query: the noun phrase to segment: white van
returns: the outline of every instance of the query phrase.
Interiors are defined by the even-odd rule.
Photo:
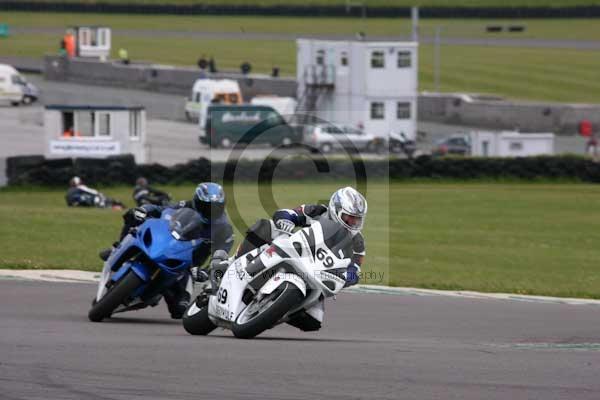
[[[207,107],[211,104],[242,104],[243,100],[238,82],[236,80],[224,79],[220,80],[206,79],[197,79],[193,86],[191,96],[187,100],[185,107],[186,118],[190,121],[198,120],[201,126],[205,125]]]
[[[251,100],[251,104],[256,105],[260,105],[269,106],[276,110],[282,116],[287,119],[295,113],[297,105],[297,101],[291,97],[285,97],[270,95],[260,95],[255,97]]]
[[[37,100],[39,96],[39,90],[32,84],[26,81],[26,79],[12,66],[4,64],[0,64],[0,100],[8,101],[14,106],[21,104],[29,104]]]

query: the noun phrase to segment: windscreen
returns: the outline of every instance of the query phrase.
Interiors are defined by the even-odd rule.
[[[172,216],[170,223],[170,229],[173,235],[178,240],[187,241],[201,238],[200,237],[204,227],[204,225],[199,214],[190,208],[183,208],[176,211]]]

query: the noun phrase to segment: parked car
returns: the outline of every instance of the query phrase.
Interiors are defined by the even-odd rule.
[[[371,152],[380,150],[385,144],[384,139],[375,136],[367,133],[360,129],[348,125],[332,124],[319,124],[308,126],[305,135],[305,144],[319,150],[323,153],[329,153],[335,150],[339,150],[354,151],[354,150]]]
[[[471,151],[471,147],[469,138],[464,135],[454,135],[449,137],[438,140],[435,144],[432,150],[432,155],[440,156],[449,155],[470,155]]]
[[[403,153],[409,158],[412,158],[417,149],[416,143],[414,140],[408,139],[404,133],[402,132],[398,134],[392,131],[389,136],[389,151],[396,154]]]
[[[249,144],[267,144],[287,146],[294,144],[302,143],[302,132],[290,126],[272,107],[258,105],[245,104],[241,105],[212,105],[208,107],[207,112],[206,124],[200,132],[199,141],[212,147],[231,148],[236,143],[241,142]]]

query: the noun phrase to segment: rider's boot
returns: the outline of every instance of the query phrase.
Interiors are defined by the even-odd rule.
[[[190,297],[189,293],[185,290],[185,282],[188,280],[181,280],[174,283],[169,289],[165,291],[164,298],[172,319],[181,319],[183,316],[190,302]]]

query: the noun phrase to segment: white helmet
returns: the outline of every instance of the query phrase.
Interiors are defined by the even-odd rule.
[[[329,213],[332,218],[345,227],[352,233],[356,233],[361,231],[367,211],[367,202],[363,195],[361,194],[355,189],[351,187],[346,187],[336,191],[332,196],[329,203]]]

